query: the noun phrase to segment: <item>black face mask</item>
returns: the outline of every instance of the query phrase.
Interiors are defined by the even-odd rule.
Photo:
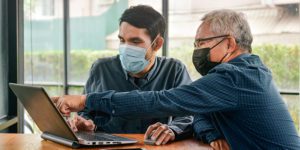
[[[226,55],[222,58],[220,62],[211,62],[210,59],[210,50],[217,46],[219,44],[227,38],[225,38],[223,39],[212,47],[213,48],[205,48],[195,49],[193,53],[193,62],[194,66],[199,73],[203,76],[207,74],[211,69],[220,64],[227,55]]]

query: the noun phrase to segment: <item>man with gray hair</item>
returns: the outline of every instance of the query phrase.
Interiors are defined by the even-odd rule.
[[[210,144],[216,149],[228,149],[226,141],[231,149],[289,149],[300,150],[300,138],[297,133],[295,126],[286,106],[273,82],[271,72],[262,62],[258,56],[251,54],[252,35],[248,24],[243,15],[231,10],[216,10],[205,15],[197,31],[194,44],[195,48],[193,55],[193,62],[196,69],[203,77],[190,84],[168,90],[141,92],[143,91],[121,92],[109,91],[105,92],[74,96],[65,96],[60,108],[61,113],[68,113],[82,110],[85,106],[92,110],[107,114],[109,116],[153,117],[157,116],[184,115],[195,115],[194,129],[196,138],[208,143],[216,139],[224,139],[224,143]],[[152,133],[150,129],[146,134]],[[131,99],[129,102],[123,99]]]

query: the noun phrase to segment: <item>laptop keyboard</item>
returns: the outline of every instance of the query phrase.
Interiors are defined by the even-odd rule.
[[[115,141],[133,141],[130,139],[118,136],[116,136],[109,134],[101,133],[103,134],[108,138],[113,139]]]
[[[89,141],[113,141],[115,140],[108,137],[104,135],[106,134],[101,134],[89,133],[81,132],[77,134],[76,134],[79,138]]]
[[[130,139],[125,138],[112,135],[103,133],[92,133],[80,132],[75,134],[77,135],[77,136],[82,139],[90,141],[127,141]]]

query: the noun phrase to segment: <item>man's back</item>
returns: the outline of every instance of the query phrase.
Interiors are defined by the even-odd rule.
[[[299,146],[300,140],[291,117],[285,104],[282,99],[273,82],[271,72],[265,67],[257,56],[251,55],[253,56],[245,56],[235,59],[227,64],[223,64],[218,66],[209,73],[218,72],[217,74],[228,74],[232,82],[230,90],[232,91],[226,93],[231,96],[224,96],[224,99],[229,99],[233,95],[235,95],[236,101],[235,106],[230,109],[212,113],[211,118],[228,141],[233,149],[267,149],[286,148],[290,149]]]
[[[119,92],[123,92],[135,90],[148,91],[157,91],[166,89],[170,89],[181,85],[188,84],[192,81],[191,80],[187,72],[185,67],[182,63],[175,59],[162,57],[157,57],[154,65],[150,72],[143,78],[134,78],[130,76],[123,70],[119,59],[119,55],[114,57],[104,58],[96,61],[93,65],[91,69],[90,76],[86,84],[85,89],[85,93],[100,92],[110,90],[114,90]],[[159,122],[166,124],[168,123],[169,118],[163,117],[165,118],[139,119],[133,119],[126,117],[113,117],[109,120],[108,120],[96,115],[96,117],[90,116],[90,118],[93,118],[95,124],[99,127],[106,132],[115,133],[144,133],[149,125]],[[192,118],[188,117],[187,119],[189,120]]]

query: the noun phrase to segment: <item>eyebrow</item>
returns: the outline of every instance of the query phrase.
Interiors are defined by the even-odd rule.
[[[139,37],[131,37],[130,39],[129,37],[129,41],[145,41]],[[120,39],[124,39],[122,36],[118,35],[119,40]]]

